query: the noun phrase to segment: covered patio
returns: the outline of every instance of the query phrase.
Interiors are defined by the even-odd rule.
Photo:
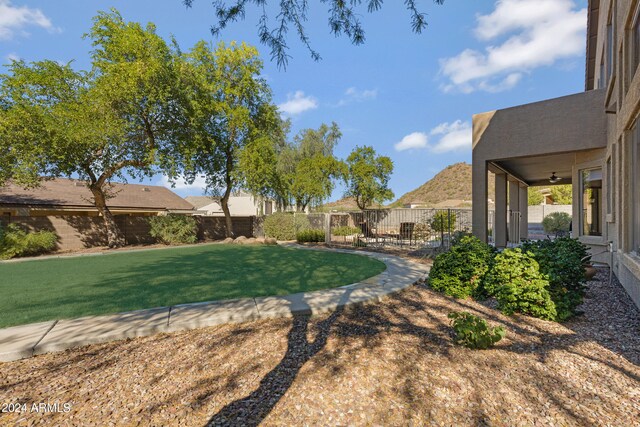
[[[596,90],[539,102],[473,115],[473,203],[472,226],[474,235],[484,241],[488,241],[490,227],[496,247],[505,247],[509,244],[515,244],[528,237],[528,187],[544,185],[573,184],[573,235],[591,245],[605,245],[603,233],[591,232],[585,225],[585,207],[581,195],[589,179],[599,179],[602,188],[602,169],[607,145],[606,132],[605,95],[604,90]],[[489,224],[488,205],[488,172],[495,173],[495,219]],[[599,220],[597,226],[601,227],[604,220],[601,197],[593,197],[589,202],[598,209],[589,209],[590,218]],[[557,179],[550,181],[553,173]]]

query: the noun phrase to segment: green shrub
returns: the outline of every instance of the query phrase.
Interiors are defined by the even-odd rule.
[[[430,225],[432,230],[436,232],[451,232],[455,230],[456,222],[456,216],[455,212],[449,211],[438,211],[431,220]]]
[[[321,230],[310,229],[308,230],[304,230],[297,233],[296,237],[297,243],[312,242],[325,242],[325,232]]]
[[[356,227],[344,226],[340,226],[342,227],[337,227],[331,230],[331,234],[335,236],[348,236],[361,233],[360,229]]]
[[[37,255],[49,252],[55,249],[58,237],[54,232],[45,230],[34,232],[27,232],[15,224],[10,224],[3,229],[0,226],[0,259],[8,259],[16,257],[29,256]]]
[[[351,246],[354,247],[367,247],[367,243],[365,241],[358,239],[357,239],[353,241]]]
[[[459,312],[461,313],[451,312],[448,316],[452,321],[451,323],[456,335],[456,344],[462,345],[474,349],[486,349],[498,342],[505,336],[505,329],[499,326],[490,328],[484,319],[467,312]]]
[[[195,219],[190,216],[175,214],[169,214],[164,216],[154,216],[149,219],[150,229],[150,235],[159,241],[168,245],[194,243],[197,241],[197,225]]]
[[[294,215],[293,213],[285,212],[277,212],[265,217],[263,225],[265,236],[274,238],[278,240],[296,240],[296,236],[298,232],[309,229],[310,225],[308,218],[304,215]]]
[[[507,249],[495,256],[492,268],[485,276],[484,285],[484,290],[497,299],[499,307],[504,314],[510,315],[517,312],[548,320],[555,320],[557,316],[555,305],[549,294],[549,282],[546,276],[540,272],[538,264],[531,253],[525,253],[519,248]]]
[[[457,298],[466,298],[479,292],[483,278],[489,269],[494,255],[494,249],[474,236],[463,236],[449,251],[439,254],[436,258],[429,274],[429,284],[433,289]]]
[[[451,244],[454,245],[458,244],[463,237],[472,236],[474,235],[467,230],[469,229],[464,229],[466,230],[460,230],[453,232],[451,239]]]
[[[562,212],[552,212],[544,217],[542,224],[543,228],[546,233],[553,233],[556,235],[567,232],[569,231],[572,219],[572,218],[568,213]]]
[[[563,321],[575,315],[577,306],[582,303],[585,292],[585,280],[583,263],[590,258],[587,252],[587,247],[576,239],[566,237],[553,240],[528,241],[523,243],[522,247],[523,251],[532,253],[540,268],[540,272],[547,276],[549,280],[549,292],[556,308],[558,321]]]

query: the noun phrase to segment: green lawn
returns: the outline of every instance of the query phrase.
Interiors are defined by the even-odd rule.
[[[273,246],[199,245],[188,247],[124,252],[71,258],[35,260],[0,264],[0,327],[50,320],[119,312],[185,303],[237,298],[288,294],[346,285],[380,273],[386,268],[383,263],[365,256],[330,252],[290,249]]]

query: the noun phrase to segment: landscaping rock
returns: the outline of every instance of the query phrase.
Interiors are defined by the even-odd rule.
[[[254,238],[247,238],[240,243],[245,244],[254,244],[256,243],[256,239]]]
[[[228,244],[233,243],[234,241],[234,239],[230,237],[228,237],[223,240],[223,243]]]
[[[259,237],[255,238],[255,243],[258,244],[264,244],[265,242],[265,238],[263,237]]]
[[[277,245],[277,240],[274,238],[265,238],[264,243],[264,244],[269,245]]]
[[[247,240],[248,239],[244,236],[240,236],[236,238],[233,243],[238,244],[243,244],[245,240]]]

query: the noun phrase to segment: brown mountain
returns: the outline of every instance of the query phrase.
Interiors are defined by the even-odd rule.
[[[407,193],[402,196],[391,205],[394,207],[399,207],[411,205],[418,205],[428,207],[467,207],[471,206],[472,193],[472,165],[462,162],[448,166],[437,174],[431,179],[419,187]],[[494,199],[494,193],[493,175],[489,174],[489,199]]]

